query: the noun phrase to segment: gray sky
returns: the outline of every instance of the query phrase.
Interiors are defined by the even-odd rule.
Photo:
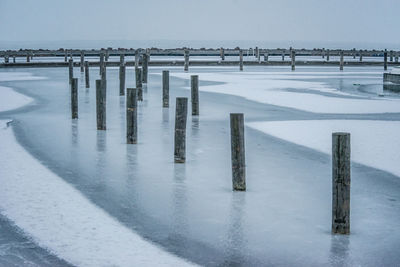
[[[203,40],[261,40],[274,41],[281,40],[383,43],[400,43],[399,27],[400,23],[400,0],[202,0],[70,0],[66,1],[56,0],[0,0],[0,41],[26,41],[69,40],[152,40],[156,39]]]

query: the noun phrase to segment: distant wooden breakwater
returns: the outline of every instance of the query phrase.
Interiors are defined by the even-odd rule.
[[[100,66],[100,58],[103,54],[106,66],[119,66],[120,62],[114,59],[122,56],[126,57],[125,66],[141,65],[143,55],[150,57],[147,61],[149,66],[184,66],[185,70],[190,66],[238,66],[242,69],[243,65],[284,65],[291,66],[294,71],[296,65],[305,65],[318,66],[323,65],[332,66],[339,65],[341,70],[344,66],[359,66],[370,65],[383,66],[386,70],[388,65],[399,65],[399,61],[400,51],[376,50],[362,50],[350,49],[345,50],[337,49],[303,49],[287,48],[266,49],[258,48],[242,49],[238,47],[233,49],[229,48],[212,48],[208,49],[204,48],[198,49],[185,48],[167,49],[152,48],[142,49],[127,49],[123,48],[115,49],[110,48],[104,49],[69,49],[47,50],[42,49],[34,50],[29,49],[0,51],[0,67],[64,67],[68,66],[68,58],[80,58],[80,61],[72,63],[76,66],[84,67],[85,58],[90,58],[90,66]],[[57,60],[57,58],[62,58],[65,60]]]

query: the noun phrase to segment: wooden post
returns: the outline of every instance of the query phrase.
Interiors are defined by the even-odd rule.
[[[119,95],[121,96],[125,95],[125,85],[126,77],[125,79],[126,68],[125,64],[122,62],[119,69],[119,74],[120,86]]]
[[[346,234],[350,234],[350,189],[351,177],[350,154],[350,133],[333,133],[332,136],[332,233]]]
[[[109,58],[109,50],[107,49],[105,53],[105,62],[108,62]]]
[[[139,49],[136,49],[135,52],[135,69],[139,67],[139,57],[140,57],[139,53]]]
[[[105,62],[103,60],[103,64],[101,66],[101,75],[102,85],[105,89],[106,91],[107,87],[107,80],[106,78],[107,70]]]
[[[126,109],[127,111],[126,115],[127,135],[127,143],[130,144],[136,144],[137,142],[137,89],[135,88],[127,88],[127,100]]]
[[[192,111],[192,115],[194,116],[198,116],[199,114],[199,86],[198,75],[192,75],[191,78],[191,93]]]
[[[81,51],[80,60],[80,71],[83,72],[84,72],[84,53],[85,52]]]
[[[64,60],[66,63],[68,61],[67,56],[68,58],[68,53],[66,49],[65,51]]]
[[[145,53],[144,55],[143,53],[142,69],[142,82],[146,84],[147,84],[148,80],[148,55]]]
[[[125,58],[123,53],[121,53],[120,56],[120,65],[123,65],[124,63]]]
[[[282,52],[282,61],[286,60],[285,59],[285,54],[286,53]]]
[[[85,61],[85,84],[86,88],[89,88],[90,87],[89,72],[89,62],[87,61]]]
[[[26,58],[26,62],[29,63],[30,61],[30,55],[28,54]]]
[[[393,62],[393,52],[391,49],[390,54],[390,62]]]
[[[398,63],[399,61],[399,56],[397,53],[395,56],[395,62]],[[15,62],[15,56],[14,58],[14,64]]]
[[[164,70],[162,73],[162,81],[163,99],[163,108],[168,108],[169,106],[169,72],[168,70]]]
[[[386,51],[385,53],[384,51],[384,69],[386,72],[387,68],[387,56],[388,56]]]
[[[16,57],[17,56],[13,55],[13,63],[16,63]],[[398,57],[396,55],[397,61],[395,62],[398,62]]]
[[[221,47],[220,50],[220,54],[221,60],[223,60],[224,62],[225,58],[224,48]]]
[[[294,71],[295,69],[295,52],[296,51],[292,50],[291,55],[291,70]]]
[[[142,76],[142,70],[140,68],[136,68],[135,71],[135,75],[136,85],[138,97],[138,101],[143,101],[143,93]]]
[[[97,130],[106,130],[106,90],[102,83],[104,82],[101,80],[96,80],[96,114],[97,126]]]
[[[231,152],[232,174],[232,182],[234,191],[246,191],[246,182],[245,159],[245,153],[244,130],[244,115],[241,113],[231,113],[230,116],[231,140]]]
[[[72,78],[71,83],[71,109],[72,119],[77,119],[78,117],[78,79],[76,78]]]
[[[269,55],[268,52],[265,52],[264,55],[264,61],[267,62],[268,62]]]
[[[328,62],[330,58],[330,51],[331,50],[327,49],[327,53],[326,58]]]
[[[99,69],[99,73],[101,76],[103,71],[102,69],[104,66],[104,53],[101,52],[100,54],[99,65],[100,71]]]
[[[340,70],[343,70],[344,62],[344,53],[342,49],[340,52]]]
[[[8,55],[4,55],[4,61],[5,63],[9,63],[9,56]]]
[[[239,54],[239,61],[240,71],[243,71],[243,51],[244,50],[240,49]]]
[[[325,48],[323,48],[321,53],[322,55],[322,59],[326,58],[325,57]]]
[[[188,71],[189,69],[189,51],[190,50],[186,49],[184,51],[184,71]]]
[[[73,76],[73,59],[69,59],[69,84],[73,83],[72,82]]]
[[[360,50],[359,54],[360,52],[360,56],[359,61],[362,62],[363,58],[362,50]]]
[[[176,100],[176,105],[175,128],[174,151],[174,159],[175,163],[184,163],[186,158],[186,132],[187,110],[187,106],[188,98],[178,97]]]

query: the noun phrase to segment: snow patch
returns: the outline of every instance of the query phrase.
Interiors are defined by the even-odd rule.
[[[33,99],[29,97],[22,94],[18,93],[11,88],[2,86],[0,86],[0,112],[2,112],[15,109],[31,103],[32,101],[33,103]]]

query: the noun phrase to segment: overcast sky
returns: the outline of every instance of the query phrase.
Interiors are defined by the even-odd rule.
[[[266,40],[270,41],[283,40],[382,43],[400,43],[400,0],[143,0],[139,1],[129,0],[0,0],[0,41],[25,41],[68,40],[150,40],[159,39],[182,40]]]

